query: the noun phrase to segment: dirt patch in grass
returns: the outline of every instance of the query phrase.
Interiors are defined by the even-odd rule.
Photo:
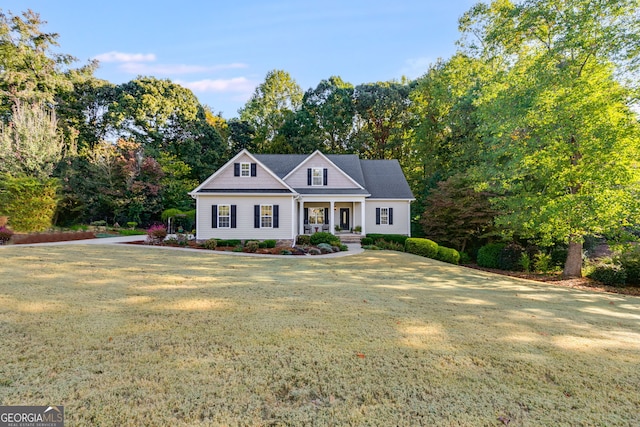
[[[63,404],[69,425],[414,425],[503,426],[574,425],[640,425],[640,370],[640,298],[566,288],[464,268],[398,252],[371,252],[344,258],[254,258],[213,255],[206,252],[160,251],[145,247],[76,245],[70,247],[1,247],[0,282],[0,402],[5,405],[52,403]]]

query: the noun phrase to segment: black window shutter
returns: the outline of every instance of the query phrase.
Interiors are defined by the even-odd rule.
[[[324,224],[329,224],[329,208],[324,208]]]
[[[217,224],[218,220],[217,215],[217,205],[212,205],[212,228],[217,228]]]
[[[388,221],[389,225],[393,225],[393,208],[388,208]]]
[[[234,163],[234,176],[238,177],[239,175],[240,177],[240,163]]]
[[[230,224],[231,228],[237,228],[236,214],[237,210],[237,206],[235,205],[231,205],[230,213],[231,215]]]
[[[279,205],[273,205],[273,228],[279,228]]]
[[[313,169],[309,168],[307,170],[307,179],[309,187],[311,184],[312,186],[312,170]]]
[[[260,228],[261,223],[260,218],[260,205],[254,205],[254,228]]]
[[[380,208],[376,208],[376,225],[380,225]]]
[[[329,169],[325,168],[323,170],[323,185],[326,186],[328,185],[328,170]]]
[[[309,223],[309,210],[308,208],[304,208],[304,223],[305,225]]]
[[[251,167],[251,172],[250,172],[252,177],[256,177],[257,175],[257,164],[255,163],[251,163],[250,169]]]

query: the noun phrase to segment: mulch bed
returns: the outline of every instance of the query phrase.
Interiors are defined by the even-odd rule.
[[[93,232],[49,232],[45,233],[15,234],[12,236],[11,243],[16,244],[45,243],[52,242],[69,241],[91,239],[96,238],[95,233]]]
[[[506,271],[481,267],[476,264],[463,265],[463,266],[475,269],[512,277],[516,277],[540,282],[551,283],[555,285],[572,288],[600,292],[605,292],[636,296],[640,296],[640,287],[634,286],[617,287],[605,285],[586,277],[578,278],[564,279],[560,273],[552,274],[544,274]]]
[[[264,254],[281,255],[281,251],[286,249],[292,252],[292,255],[307,255],[301,251],[294,251],[292,248],[277,247],[273,248],[261,248],[252,253],[259,254]],[[165,243],[161,245],[170,247],[183,248],[187,247],[191,249],[209,250],[199,245],[193,241],[189,241],[187,246],[183,246],[176,244],[169,244]],[[219,247],[216,247],[215,251],[224,252],[234,252],[235,247],[230,246],[228,247],[223,246]],[[132,242],[127,242],[122,244],[141,245],[148,245],[147,241],[136,241]]]

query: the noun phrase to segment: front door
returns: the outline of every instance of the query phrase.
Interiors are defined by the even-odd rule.
[[[343,230],[348,230],[350,229],[349,212],[349,208],[340,208],[340,228]]]

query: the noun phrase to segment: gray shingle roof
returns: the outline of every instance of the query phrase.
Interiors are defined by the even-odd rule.
[[[343,155],[327,155],[327,158],[359,184],[367,191],[351,190],[347,194],[370,194],[370,198],[399,199],[414,199],[413,195],[400,166],[397,160],[362,160],[352,153]],[[259,154],[254,157],[276,174],[279,178],[283,178],[308,157],[308,155],[300,154]],[[294,189],[303,194],[325,194],[340,194],[338,190],[324,189],[306,189]]]
[[[413,199],[414,197],[403,173],[398,161],[394,160],[360,160],[361,165],[366,184],[365,187],[371,194],[371,198],[398,199]]]

